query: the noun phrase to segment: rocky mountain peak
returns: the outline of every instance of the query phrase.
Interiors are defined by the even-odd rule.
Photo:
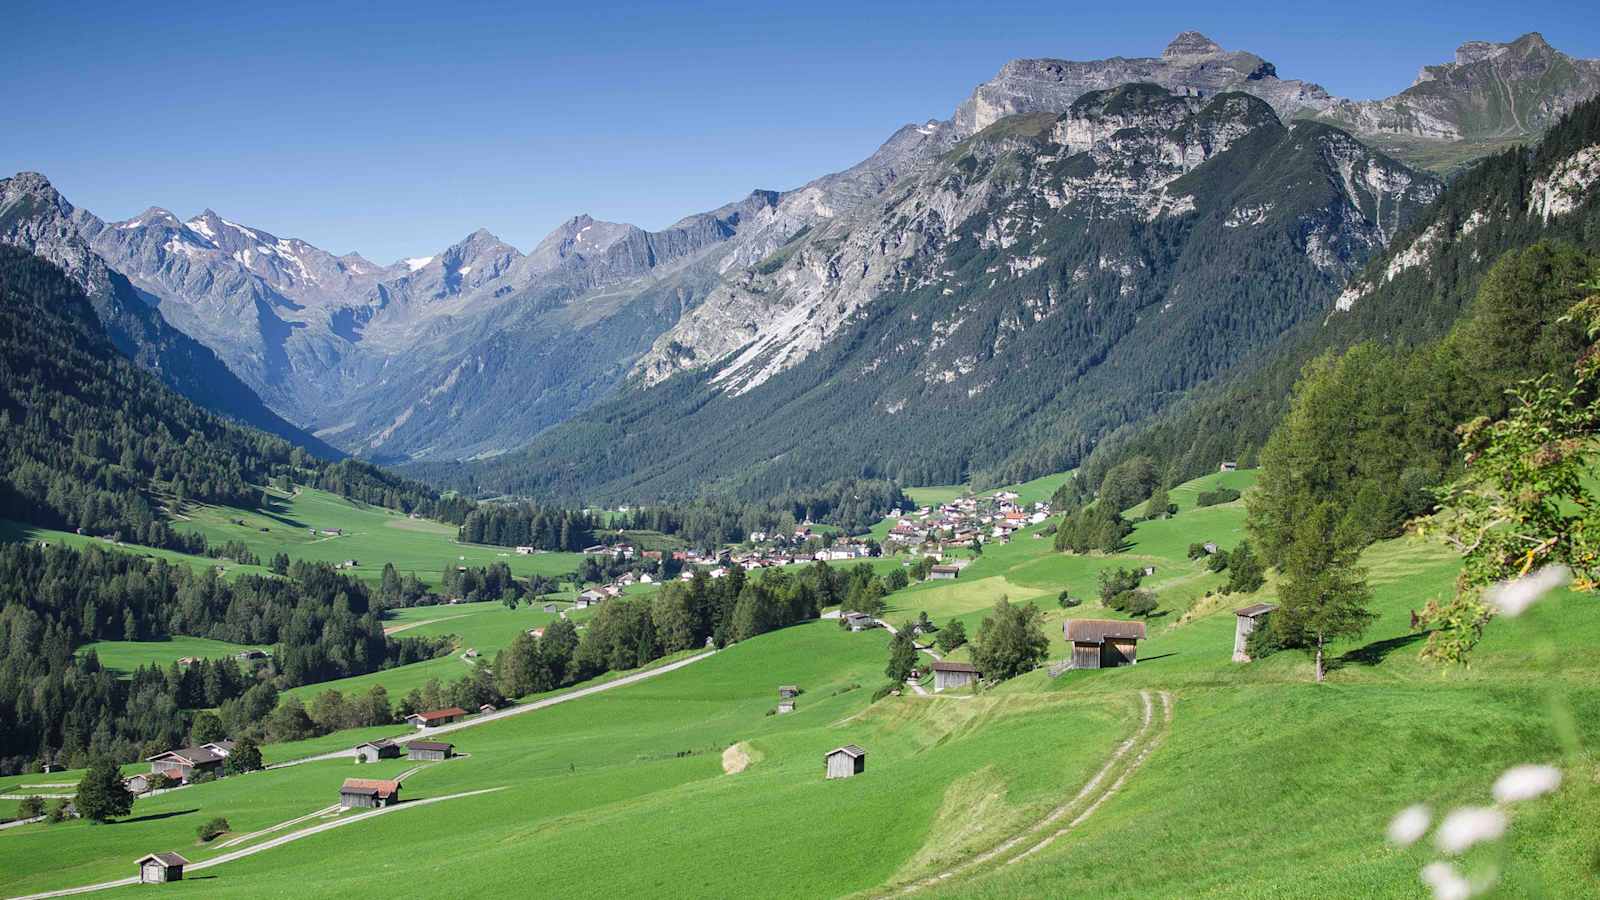
[[[1223,52],[1223,47],[1199,31],[1189,30],[1181,33],[1170,42],[1162,53],[1162,57],[1168,59],[1192,56],[1209,55]]]

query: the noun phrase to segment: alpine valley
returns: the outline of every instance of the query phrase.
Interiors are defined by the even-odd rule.
[[[1340,100],[1313,83],[1280,78],[1275,64],[1186,31],[1156,57],[1091,61],[1014,60],[960,103],[950,118],[902,127],[863,163],[786,192],[764,190],[654,232],[576,215],[525,254],[481,229],[431,256],[383,264],[330,252],[204,211],[186,219],[158,207],[116,223],[75,207],[37,173],[0,180],[0,238],[58,263],[89,293],[119,348],[201,406],[292,439],[321,455],[355,454],[479,491],[610,498],[680,497],[713,486],[760,489],[861,474],[915,483],[1006,480],[1075,466],[1109,435],[1163,411],[1199,385],[1254,367],[1301,323],[1325,317],[1352,276],[1430,208],[1447,178],[1489,150],[1534,138],[1600,86],[1600,62],[1568,58],[1533,33],[1506,44],[1470,42],[1399,95],[1378,101]]]

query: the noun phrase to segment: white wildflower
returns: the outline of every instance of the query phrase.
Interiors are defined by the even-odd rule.
[[[1499,839],[1505,833],[1506,823],[1505,815],[1497,809],[1481,807],[1463,807],[1452,811],[1444,818],[1435,835],[1436,846],[1447,853],[1458,854],[1478,843]]]
[[[1431,811],[1427,806],[1418,804],[1404,809],[1391,820],[1388,829],[1388,838],[1392,844],[1403,847],[1412,845],[1424,835],[1431,822]]]
[[[1420,874],[1422,881],[1431,888],[1435,900],[1465,900],[1472,895],[1473,891],[1469,882],[1448,862],[1439,861],[1431,863],[1424,867]]]
[[[1572,576],[1570,570],[1562,565],[1550,565],[1528,575],[1495,584],[1484,592],[1484,600],[1504,616],[1513,617],[1519,615],[1546,594],[1567,584]]]
[[[1518,765],[1509,769],[1498,778],[1493,787],[1493,794],[1497,802],[1504,804],[1530,799],[1556,790],[1562,782],[1562,773],[1552,765]]]

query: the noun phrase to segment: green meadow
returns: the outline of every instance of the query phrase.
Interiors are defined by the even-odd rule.
[[[983,898],[1094,895],[1121,897],[1422,897],[1419,869],[1442,856],[1427,840],[1405,850],[1388,845],[1383,832],[1397,810],[1421,802],[1440,814],[1458,805],[1487,805],[1495,777],[1515,763],[1554,763],[1567,775],[1557,795],[1514,806],[1506,839],[1457,860],[1469,874],[1498,873],[1496,896],[1594,896],[1600,719],[1600,619],[1591,596],[1559,592],[1519,618],[1493,621],[1469,669],[1424,662],[1409,613],[1451,590],[1458,563],[1439,544],[1413,535],[1375,545],[1364,556],[1378,617],[1365,636],[1334,647],[1328,683],[1314,685],[1307,656],[1287,651],[1246,665],[1231,662],[1236,607],[1273,598],[1273,582],[1251,596],[1219,596],[1221,579],[1185,554],[1191,541],[1233,546],[1243,536],[1243,503],[1196,508],[1195,495],[1220,483],[1246,490],[1254,473],[1217,474],[1171,491],[1178,516],[1139,524],[1123,554],[1067,556],[1025,532],[1007,545],[991,545],[956,581],[923,583],[890,596],[892,621],[925,608],[939,623],[961,617],[971,633],[999,595],[1046,608],[1052,659],[1064,656],[1059,623],[1068,616],[1099,616],[1094,575],[1106,566],[1156,565],[1146,583],[1162,599],[1134,667],[1049,675],[1041,669],[975,695],[893,696],[871,703],[886,661],[886,632],[847,633],[825,619],[761,635],[657,678],[450,734],[464,758],[428,765],[406,779],[402,808],[200,872],[162,892],[211,897],[435,896],[515,893],[534,896],[878,896],[930,878],[925,894]],[[171,848],[199,861],[225,851],[195,845],[194,825],[222,814],[243,834],[331,805],[344,776],[391,776],[416,764],[393,760],[367,767],[336,759],[235,777],[139,801],[130,820],[108,825],[31,825],[0,831],[0,896],[127,876],[139,854]],[[458,634],[483,650],[548,614],[487,603],[402,610],[388,624]],[[1118,787],[1087,815],[1041,821],[1079,793],[1129,738],[1152,750],[1111,771]],[[270,760],[295,759],[398,730],[352,731],[265,749]],[[823,779],[823,752],[847,742],[868,749],[866,773],[844,781]],[[1014,850],[962,867],[1014,836],[1037,836],[1072,824],[1017,865]],[[1140,730],[1141,693],[1172,698],[1172,723]],[[780,683],[802,686],[796,713],[771,716]],[[449,860],[445,882],[413,877],[422,859]],[[0,778],[0,793],[26,783],[76,779],[71,773]],[[487,793],[407,809],[413,801],[492,789]],[[1065,610],[1055,600],[1064,588],[1084,603]]]
[[[103,667],[125,673],[140,667],[152,664],[165,667],[183,658],[223,659],[249,649],[270,650],[270,647],[255,647],[196,637],[178,636],[163,641],[100,641],[80,648],[78,652],[82,654],[94,651]]]
[[[401,574],[413,572],[425,582],[436,583],[446,565],[486,566],[495,562],[506,562],[515,575],[563,576],[576,570],[581,561],[581,554],[556,552],[520,555],[512,548],[458,543],[454,526],[352,501],[326,492],[303,487],[291,495],[268,491],[271,506],[259,511],[191,504],[184,509],[173,527],[201,532],[215,546],[233,540],[242,542],[265,563],[280,551],[295,559],[334,563],[354,560],[359,564],[348,573],[370,582],[379,581],[385,563],[393,563]],[[340,530],[336,536],[320,532]]]

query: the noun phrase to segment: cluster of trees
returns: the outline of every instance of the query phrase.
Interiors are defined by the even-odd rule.
[[[595,518],[584,512],[523,502],[514,504],[496,503],[479,504],[464,516],[458,536],[462,542],[508,546],[529,546],[543,550],[577,552],[594,543],[596,531],[600,524]]]
[[[12,544],[0,546],[0,722],[0,770],[15,771],[30,759],[62,757],[79,764],[98,754],[133,760],[147,742],[170,746],[186,734],[189,708],[243,702],[261,683],[228,662],[203,663],[189,669],[144,669],[123,680],[104,670],[92,654],[76,655],[77,647],[99,640],[155,640],[178,634],[274,648],[269,677],[281,688],[365,673],[431,656],[440,650],[437,639],[385,638],[366,586],[323,565],[296,562],[283,578],[245,575],[229,583],[208,569],[201,571],[92,547],[81,551],[67,547]],[[276,696],[255,705],[249,713],[271,712]]]
[[[469,601],[492,600],[516,601],[523,597],[528,588],[512,576],[509,564],[504,562],[495,562],[485,567],[474,567],[448,563],[443,568],[440,589],[444,595],[454,598],[463,598]]]
[[[1219,487],[1213,490],[1200,492],[1197,496],[1195,504],[1199,507],[1207,507],[1236,501],[1241,497],[1241,493],[1236,489],[1225,487]]]
[[[1102,606],[1137,617],[1149,616],[1159,604],[1154,593],[1140,588],[1143,576],[1141,570],[1121,568],[1101,570],[1098,576],[1098,588]]]
[[[1096,550],[1110,553],[1124,548],[1127,536],[1133,532],[1133,526],[1110,504],[1100,501],[1064,514],[1055,534],[1055,547],[1058,551],[1080,553]]]
[[[1049,643],[1043,628],[1043,612],[1031,602],[1020,606],[1010,604],[1007,598],[1002,597],[996,603],[991,615],[984,617],[972,649],[973,662],[988,681],[1002,681],[1032,670],[1047,658]]]

